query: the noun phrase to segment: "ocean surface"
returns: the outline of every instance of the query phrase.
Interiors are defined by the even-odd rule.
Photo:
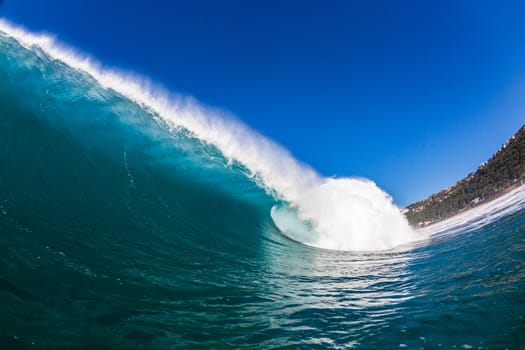
[[[412,230],[389,196],[367,179],[322,179],[314,170],[294,159],[289,153],[227,115],[199,106],[196,101],[151,90],[147,81],[106,70],[58,45],[50,37],[35,36],[2,21],[0,25],[0,349],[185,349],[206,348],[451,349],[524,349],[525,339],[525,190],[514,192],[509,200],[463,216],[459,221],[423,230]]]

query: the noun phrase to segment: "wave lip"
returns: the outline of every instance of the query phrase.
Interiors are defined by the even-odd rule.
[[[247,175],[278,202],[284,204],[273,209],[271,217],[284,234],[303,243],[322,248],[341,250],[379,250],[388,249],[411,242],[419,238],[412,230],[403,214],[392,202],[392,198],[370,181],[346,178],[342,179],[324,178],[308,166],[295,159],[287,150],[228,115],[201,105],[192,99],[171,94],[153,84],[145,78],[105,68],[94,60],[60,44],[50,35],[36,35],[0,19],[0,32],[13,38],[30,50],[39,49],[49,56],[91,76],[103,87],[114,90],[150,112],[155,121],[171,130],[187,130],[191,136],[215,147],[222,153],[229,163],[235,162],[247,169]],[[296,225],[288,226],[290,213],[296,213]],[[289,211],[282,211],[282,207],[289,207]],[[301,231],[298,227],[307,228]]]

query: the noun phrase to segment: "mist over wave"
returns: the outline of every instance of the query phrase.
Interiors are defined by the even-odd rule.
[[[30,50],[40,50],[54,59],[63,62],[72,68],[90,75],[104,88],[113,90],[129,99],[151,113],[156,122],[171,132],[187,131],[188,135],[218,149],[229,164],[238,163],[247,170],[245,174],[277,201],[271,212],[271,217],[282,233],[295,240],[316,247],[337,250],[383,250],[410,243],[422,237],[411,229],[405,217],[393,203],[391,197],[369,180],[345,178],[324,178],[311,168],[295,159],[287,150],[254,131],[228,114],[202,106],[193,99],[168,93],[142,77],[107,69],[92,59],[79,54],[59,43],[51,35],[36,35],[16,27],[4,20],[0,20],[0,31]]]

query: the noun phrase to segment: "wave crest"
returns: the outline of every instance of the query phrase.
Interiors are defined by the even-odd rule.
[[[155,120],[170,129],[185,129],[194,137],[217,148],[228,160],[237,162],[248,169],[248,176],[278,201],[287,204],[274,207],[272,217],[277,226],[284,234],[303,243],[322,248],[345,250],[376,250],[387,249],[413,241],[418,238],[401,212],[392,202],[392,198],[370,181],[361,179],[343,179],[323,178],[310,167],[299,162],[285,149],[225,113],[203,106],[190,98],[174,95],[154,86],[148,79],[107,69],[89,57],[81,55],[59,43],[50,35],[35,35],[0,19],[0,32],[13,38],[28,50],[37,48],[49,56],[93,77],[102,87],[112,89],[149,111]]]

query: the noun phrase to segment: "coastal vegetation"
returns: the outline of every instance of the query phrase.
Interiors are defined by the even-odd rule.
[[[425,226],[452,216],[464,210],[481,204],[497,197],[510,189],[525,183],[525,124],[488,160],[480,165],[477,170],[458,182],[454,185],[435,194],[424,200],[415,203],[408,206],[405,213],[410,223],[415,226]]]

